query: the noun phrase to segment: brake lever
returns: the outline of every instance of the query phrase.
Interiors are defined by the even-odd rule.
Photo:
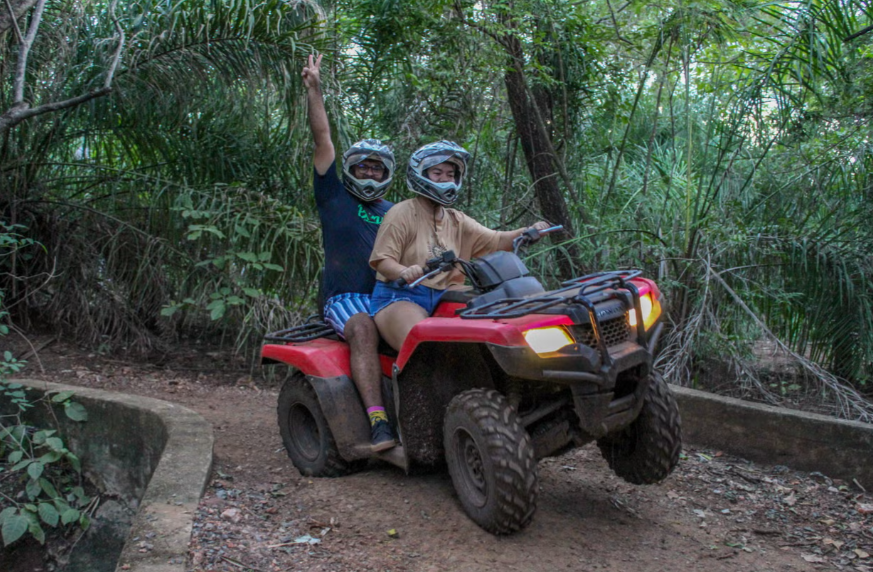
[[[458,259],[453,250],[447,250],[439,256],[430,259],[425,262],[425,268],[430,268],[432,269],[409,285],[403,278],[399,278],[390,283],[397,287],[402,287],[407,286],[412,289],[425,280],[439,273],[444,272],[450,269]]]
[[[554,225],[556,226],[549,227],[542,230],[539,230],[534,227],[525,230],[523,234],[527,235],[531,240],[535,241],[545,235],[562,230],[564,225]]]
[[[425,274],[413,282],[414,283],[409,284],[409,288],[414,288],[427,279],[431,277],[444,271],[444,270],[441,264],[440,266],[430,272]]]
[[[410,284],[402,277],[390,282],[394,286],[400,288],[407,286],[412,289],[428,278],[441,271],[441,266],[437,266],[437,267],[417,279]],[[429,259],[425,264],[425,268],[432,267],[437,264],[442,260],[439,258]]]
[[[532,244],[538,241],[543,236],[563,229],[563,225],[557,225],[541,230],[531,227],[522,232],[522,234],[515,238],[512,243],[513,252],[517,254],[520,247],[524,244]]]

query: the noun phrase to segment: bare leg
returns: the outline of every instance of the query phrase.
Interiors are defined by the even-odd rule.
[[[344,335],[350,347],[350,364],[352,377],[366,408],[383,406],[381,395],[381,368],[377,350],[378,346],[379,335],[374,321],[365,313],[359,313],[352,316],[344,326]]]
[[[379,335],[374,321],[365,313],[359,313],[352,316],[345,324],[344,334],[350,348],[350,365],[353,380],[361,397],[370,420],[371,432],[371,450],[376,453],[394,447],[396,443],[388,424],[381,395],[381,370],[378,349]]]
[[[379,332],[382,336],[395,350],[399,350],[408,334],[415,324],[428,317],[427,312],[420,306],[414,303],[406,301],[399,301],[391,304],[377,313],[374,319]]]

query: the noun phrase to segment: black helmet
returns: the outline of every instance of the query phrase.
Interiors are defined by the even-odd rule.
[[[343,183],[348,192],[366,202],[377,200],[384,195],[393,178],[395,162],[393,153],[389,147],[378,140],[372,139],[366,139],[358,142],[351,146],[343,155]],[[386,178],[381,182],[371,179],[358,179],[351,173],[351,168],[367,158],[379,161],[383,164],[386,170]]]
[[[470,155],[467,151],[455,143],[448,141],[440,141],[423,146],[415,151],[410,158],[407,174],[407,183],[409,190],[422,195],[444,206],[450,206],[456,201],[464,179],[466,168]],[[427,178],[426,171],[433,166],[447,162],[456,166],[455,182],[436,183]]]

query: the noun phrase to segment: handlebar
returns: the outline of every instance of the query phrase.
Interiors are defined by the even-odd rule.
[[[441,267],[433,270],[425,274],[419,278],[414,281],[413,283],[409,284],[409,288],[414,288],[427,279],[439,273],[443,272],[443,269]]]
[[[563,225],[556,225],[542,230],[538,230],[534,227],[531,227],[522,232],[522,234],[513,240],[513,252],[517,254],[519,249],[522,245],[529,244],[538,241],[542,236],[563,230]]]
[[[550,234],[554,232],[557,232],[563,230],[563,225],[556,225],[551,227],[541,230],[543,231],[538,231],[540,235]]]
[[[425,263],[425,269],[427,272],[409,285],[404,278],[399,278],[388,283],[394,286],[400,288],[408,285],[409,289],[417,286],[425,280],[435,275],[450,269],[458,259],[453,250],[450,250],[443,253],[441,256],[430,259]]]

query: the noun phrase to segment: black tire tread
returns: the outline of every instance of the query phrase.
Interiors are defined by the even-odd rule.
[[[360,468],[361,463],[345,461],[340,455],[326,419],[322,411],[315,391],[302,372],[297,371],[285,381],[280,391],[278,400],[277,411],[280,434],[287,453],[293,464],[303,476],[336,478],[354,472]],[[314,462],[297,455],[288,422],[289,413],[294,403],[299,403],[307,408],[315,419],[321,433],[321,449],[319,459]]]
[[[650,376],[643,406],[638,417],[629,428],[615,435],[609,435],[597,441],[601,453],[613,471],[621,478],[633,484],[655,484],[665,479],[671,473],[678,463],[682,445],[681,434],[681,420],[677,403],[666,381],[654,371]]]
[[[457,483],[456,473],[458,460],[449,452],[453,450],[450,441],[452,433],[450,424],[471,422],[482,436],[486,450],[479,453],[488,456],[495,472],[493,481],[496,485],[496,496],[487,500],[485,509],[471,508],[456,483],[456,488],[463,506],[472,519],[484,529],[495,534],[509,534],[520,530],[529,524],[536,510],[537,488],[536,462],[532,442],[520,421],[514,409],[500,393],[494,390],[473,389],[461,393],[452,400],[446,411],[445,434],[447,458],[453,481]]]

